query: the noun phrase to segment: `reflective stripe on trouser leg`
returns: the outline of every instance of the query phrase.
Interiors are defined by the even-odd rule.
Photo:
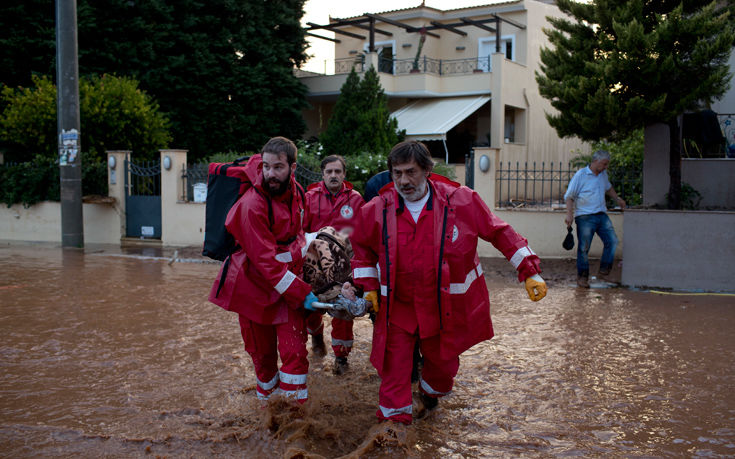
[[[309,365],[308,358],[308,352],[306,347],[307,335],[305,328],[304,316],[288,307],[288,321],[283,324],[276,325],[276,331],[278,338],[278,348],[282,363],[280,374],[279,392],[304,403],[308,397],[307,386],[307,377]]]
[[[278,357],[276,331],[274,325],[269,325],[259,324],[248,319],[244,315],[239,315],[239,319],[240,327],[245,349],[251,357],[256,375],[257,382],[256,391],[258,399],[268,399],[278,385]]]
[[[412,398],[411,377],[413,352],[416,336],[396,326],[388,326],[388,332],[386,348],[391,350],[386,353],[382,371],[380,375],[381,381],[379,392],[379,408],[376,414],[379,419],[387,419],[408,424],[412,423]]]
[[[421,353],[424,359],[419,387],[422,392],[435,397],[439,397],[447,395],[451,393],[454,380],[459,368],[459,357],[455,357],[445,360],[440,358],[440,340],[439,335],[420,341],[420,347]]]
[[[347,357],[350,353],[354,342],[353,325],[353,321],[346,320],[342,320],[338,318],[332,318],[332,330],[331,334],[332,338],[332,348],[336,357]]]

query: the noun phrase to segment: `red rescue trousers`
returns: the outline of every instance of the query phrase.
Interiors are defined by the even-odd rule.
[[[354,339],[353,328],[353,321],[332,318],[332,330],[331,334],[332,342],[332,348],[336,357],[348,357],[352,348]],[[312,335],[318,335],[323,333],[322,313],[317,312],[313,312],[307,316],[306,325],[308,333]]]
[[[418,339],[421,352],[424,358],[424,362],[419,385],[421,391],[431,397],[440,397],[450,393],[459,367],[459,357],[448,360],[439,359],[439,335],[424,339],[419,339],[417,333],[410,333],[395,325],[390,325],[388,329],[386,352],[379,393],[379,408],[376,414],[380,420],[390,420],[410,424],[412,420],[412,396],[411,379],[413,352],[416,340]]]
[[[267,400],[271,394],[277,391],[302,403],[308,399],[307,378],[309,364],[307,356],[305,322],[303,310],[294,310],[288,307],[288,322],[280,324],[260,324],[247,319],[244,315],[239,315],[240,328],[246,350],[251,357],[255,369],[257,380],[257,395],[259,399]],[[282,364],[279,372],[278,365],[279,353]]]

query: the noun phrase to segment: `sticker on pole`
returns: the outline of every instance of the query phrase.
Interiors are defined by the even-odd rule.
[[[62,131],[59,135],[59,164],[62,166],[66,166],[75,162],[79,149],[79,131],[75,129],[65,130],[62,129]]]

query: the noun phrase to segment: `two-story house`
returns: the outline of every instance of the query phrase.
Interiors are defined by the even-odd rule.
[[[427,144],[436,158],[452,163],[463,163],[467,153],[475,146],[486,146],[499,151],[501,161],[549,163],[567,162],[577,149],[586,149],[579,139],[561,139],[546,121],[545,112],[555,110],[539,93],[535,79],[540,62],[540,49],[548,43],[542,29],[550,27],[546,16],[562,16],[552,0],[518,0],[483,6],[469,7],[444,11],[421,5],[417,7],[339,19],[331,18],[328,25],[309,24],[306,31],[311,35],[324,37],[323,31],[334,32],[335,59],[324,74],[300,72],[301,81],[307,85],[310,108],[303,113],[308,127],[307,137],[318,136],[326,127],[342,85],[353,66],[359,74],[372,65],[378,69],[381,83],[389,101],[389,107],[408,139],[421,140]]]

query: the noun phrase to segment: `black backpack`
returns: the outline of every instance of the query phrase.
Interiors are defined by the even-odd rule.
[[[238,246],[233,236],[227,231],[225,224],[227,216],[231,208],[252,184],[251,180],[247,175],[246,168],[250,157],[243,157],[229,163],[210,163],[208,169],[207,195],[205,207],[205,234],[202,255],[216,260],[223,261],[230,255],[237,250]],[[272,204],[269,197],[265,196],[268,203],[269,222],[272,227],[274,221]],[[300,184],[295,183],[305,205],[305,194]]]
[[[249,157],[243,157],[229,163],[210,163],[208,169],[207,195],[205,207],[205,234],[202,255],[216,260],[223,261],[236,250],[237,246],[233,236],[225,229],[225,221],[230,209],[252,184],[248,178],[245,170]]]

